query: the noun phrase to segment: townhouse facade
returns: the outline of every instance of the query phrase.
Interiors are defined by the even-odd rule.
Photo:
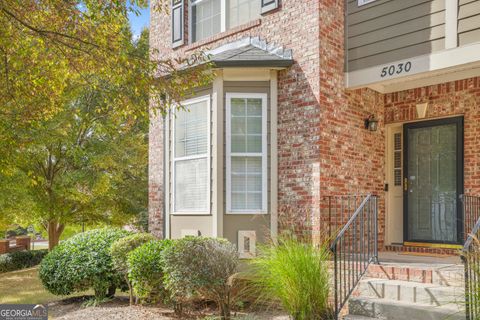
[[[184,57],[200,49],[210,53],[216,77],[210,86],[198,88],[195,95],[182,103],[189,111],[173,110],[166,117],[152,115],[150,129],[149,174],[149,219],[151,231],[160,237],[179,238],[188,235],[223,237],[235,243],[244,258],[255,255],[255,244],[288,229],[308,233],[313,242],[321,241],[327,230],[341,228],[342,224],[331,218],[332,199],[343,196],[373,194],[378,196],[378,246],[385,250],[436,249],[442,252],[452,250],[462,244],[468,230],[461,205],[460,195],[480,195],[480,0],[172,0],[170,13],[152,11],[150,25],[150,46],[162,57]]]

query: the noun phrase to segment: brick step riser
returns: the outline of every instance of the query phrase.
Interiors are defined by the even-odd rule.
[[[400,267],[377,265],[370,265],[365,275],[365,278],[371,278],[391,280],[397,280],[422,283],[442,285],[443,286],[449,286],[464,287],[464,274],[463,269],[444,271],[439,270],[425,269],[406,267]]]

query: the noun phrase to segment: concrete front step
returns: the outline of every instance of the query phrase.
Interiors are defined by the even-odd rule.
[[[394,301],[401,301],[409,303],[417,303],[435,306],[441,306],[447,304],[463,303],[464,299],[464,287],[451,287],[434,284],[430,284],[395,280],[375,279],[369,279],[367,278],[360,281],[354,293],[354,296],[384,299],[388,299]]]
[[[461,309],[459,305],[453,304],[444,305],[440,307],[417,303],[415,304],[401,301],[397,301],[386,299],[382,299],[362,297],[354,297],[349,299],[349,316],[362,316],[377,319],[400,320],[465,320],[465,314]]]

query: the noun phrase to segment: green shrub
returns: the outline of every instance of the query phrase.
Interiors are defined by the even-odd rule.
[[[104,228],[80,233],[61,243],[56,247],[45,257],[40,265],[39,272],[40,278],[45,288],[50,292],[56,295],[69,295],[75,292],[81,292],[92,288],[95,292],[95,296],[97,300],[101,300],[108,296],[113,296],[116,288],[126,289],[126,285],[123,277],[114,269],[110,253],[110,248],[113,243],[119,239],[132,234],[124,230],[113,228]]]
[[[18,270],[35,266],[39,264],[42,260],[48,253],[48,250],[29,250],[27,251],[19,251],[0,255],[0,273],[3,273]]]
[[[328,304],[329,288],[329,281],[330,277],[328,266],[330,254],[327,245],[318,248],[310,244],[306,244],[290,237],[285,237],[278,240],[277,244],[259,246],[259,256],[251,261],[252,282],[254,290],[258,290],[260,302],[280,302],[284,309],[296,320],[318,320],[331,318],[331,311]]]
[[[140,233],[138,234],[134,234],[118,240],[112,244],[111,249],[111,255],[113,264],[115,269],[124,276],[129,288],[130,304],[134,303],[133,302],[132,287],[130,282],[128,278],[128,266],[127,261],[129,253],[138,247],[150,241],[155,240],[154,236],[148,233]]]
[[[213,300],[218,304],[222,318],[226,319],[230,318],[230,310],[232,286],[232,276],[236,273],[239,261],[236,248],[228,240],[200,237],[188,237],[176,241],[164,252],[165,272],[165,286],[178,306],[196,297],[200,297]]]
[[[158,301],[166,296],[163,280],[164,274],[164,268],[162,256],[163,251],[171,245],[172,241],[170,240],[155,240],[144,244],[129,253],[127,262],[128,266],[128,277],[132,285],[135,295],[143,300]]]

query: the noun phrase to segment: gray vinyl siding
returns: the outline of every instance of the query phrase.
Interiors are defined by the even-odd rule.
[[[236,245],[238,241],[238,230],[256,230],[257,241],[263,241],[270,231],[270,214],[224,214],[223,219],[223,229],[224,237]],[[270,193],[270,183],[271,175],[270,170],[271,166],[270,123],[270,106],[271,102],[270,95],[270,81],[258,81],[254,82],[250,81],[224,81],[224,104],[226,107],[226,93],[267,93],[267,139],[268,143],[267,148],[268,152],[267,154],[268,172],[267,176],[268,182],[267,194],[268,200],[268,212],[271,212]],[[223,212],[226,213],[226,139],[224,145],[223,169],[224,171],[224,195]],[[226,132],[226,113],[223,120],[224,132]]]
[[[203,215],[194,214],[190,215],[170,215],[170,238],[181,238],[181,229],[188,229],[199,230],[202,236],[211,236],[212,232],[213,219],[211,214],[209,215]],[[174,209],[173,192],[173,187],[174,183],[173,178],[173,139],[172,141],[173,133],[173,121],[169,121],[167,130],[169,131],[168,150],[167,149],[169,162],[167,176],[167,182],[169,185],[169,192],[168,196],[170,200],[167,214],[172,213]],[[190,98],[200,97],[210,95],[210,100],[212,96],[212,87],[207,88],[200,88],[196,90],[194,95]],[[212,156],[213,130],[212,132],[213,111],[211,107],[210,112],[210,160]],[[213,180],[212,169],[213,161],[210,161],[210,186],[213,186]],[[211,198],[210,208],[212,208],[213,194],[212,188],[210,188],[210,200]],[[175,110],[170,110],[170,119],[173,119]],[[212,104],[211,99],[210,102]]]
[[[480,41],[480,0],[459,0],[458,25],[458,42],[459,46],[460,46]]]
[[[353,71],[425,54],[429,54],[436,51],[443,50],[445,46],[445,0],[378,0],[366,5],[358,7],[357,0],[347,0],[346,39],[346,71]]]

